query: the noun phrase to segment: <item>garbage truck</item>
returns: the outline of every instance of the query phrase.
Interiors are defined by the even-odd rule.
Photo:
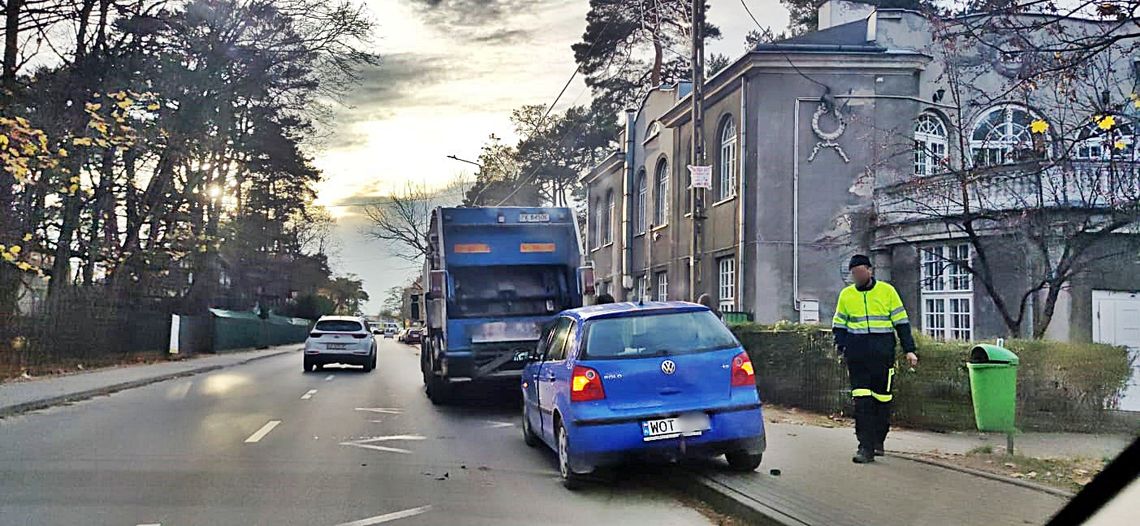
[[[432,211],[428,232],[424,272],[425,321],[421,344],[421,368],[428,397],[436,404],[445,404],[455,399],[458,384],[468,384],[462,391],[477,392],[481,386],[493,387],[497,383],[520,383],[522,370],[533,354],[544,326],[563,310],[582,306],[584,297],[593,293],[593,270],[583,264],[580,235],[575,215],[570,208],[485,207],[439,208]]]

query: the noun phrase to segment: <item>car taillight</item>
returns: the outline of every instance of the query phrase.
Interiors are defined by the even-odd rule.
[[[747,353],[743,352],[733,358],[731,373],[731,387],[751,386],[755,387],[755,377],[752,363]]]
[[[310,337],[317,338],[321,337],[323,333],[317,332],[311,332],[310,335]]]
[[[581,366],[575,366],[573,372],[571,391],[571,402],[582,402],[600,400],[605,398],[605,394],[600,375],[594,369]]]
[[[366,332],[365,334],[353,334],[352,336],[357,339],[364,339],[368,337],[369,336]]]

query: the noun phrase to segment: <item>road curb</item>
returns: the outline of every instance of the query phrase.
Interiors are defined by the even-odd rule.
[[[688,469],[680,469],[679,473],[668,477],[669,483],[676,489],[697,498],[718,512],[745,520],[749,524],[768,526],[809,526],[808,524],[768,505],[749,495],[704,475]]]
[[[168,380],[180,378],[246,364],[259,360],[278,356],[292,352],[297,352],[297,349],[289,349],[250,358],[230,364],[206,366],[127,382],[123,382],[102,387],[53,397],[0,407],[0,419],[28,412],[47,408],[59,405],[111,394],[118,392]]]
[[[1067,499],[1073,498],[1076,494],[1064,490],[1030,482],[1015,478],[938,461],[910,454],[887,451],[886,456],[903,459],[926,464],[958,472],[1026,488],[1042,492]]]

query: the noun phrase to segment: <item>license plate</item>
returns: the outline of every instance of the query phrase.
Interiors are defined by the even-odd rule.
[[[693,413],[671,418],[642,421],[643,441],[650,441],[681,437],[682,436],[699,436],[704,431],[709,429],[709,416],[704,413]]]
[[[530,223],[549,222],[550,220],[549,214],[545,213],[520,213],[519,218],[519,222],[524,223]]]
[[[328,343],[330,344],[326,344],[327,349],[330,350],[343,350],[347,349],[347,344],[342,344]]]

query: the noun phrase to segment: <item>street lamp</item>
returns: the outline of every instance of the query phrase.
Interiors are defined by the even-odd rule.
[[[477,162],[464,159],[460,158],[455,155],[448,155],[447,158],[461,162],[473,165],[477,167],[481,170],[485,168]]]

